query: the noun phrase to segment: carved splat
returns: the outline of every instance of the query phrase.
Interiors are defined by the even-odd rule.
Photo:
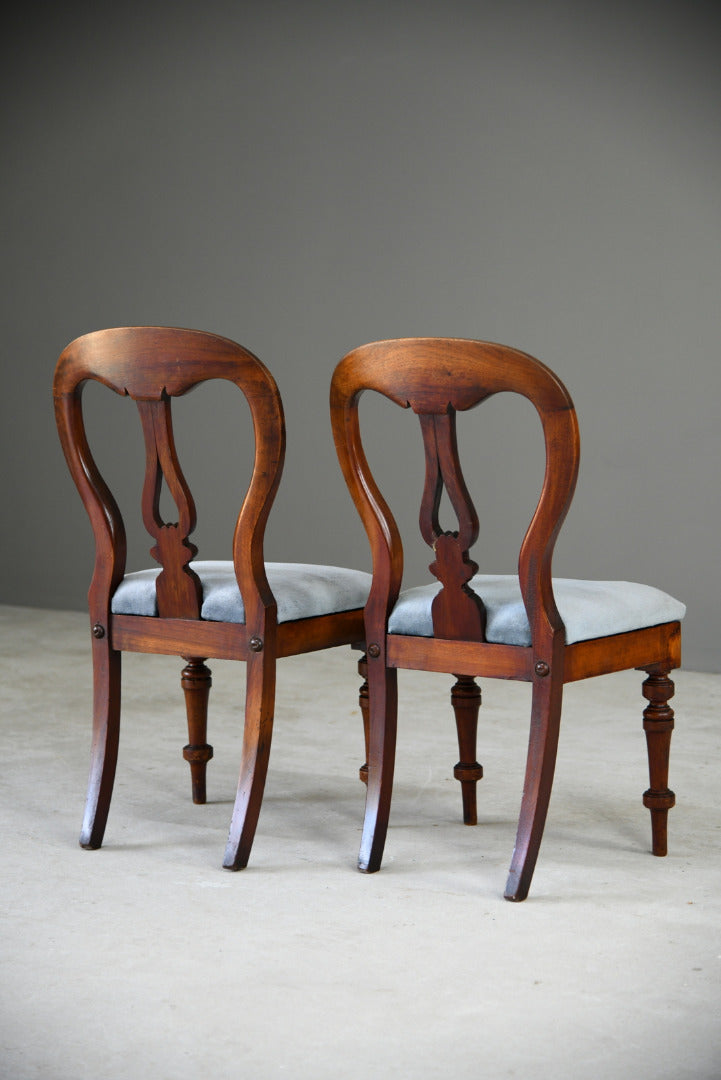
[[[444,586],[432,602],[433,635],[446,639],[484,641],[486,615],[483,603],[468,583],[479,568],[469,556],[469,549],[478,538],[478,518],[461,471],[457,446],[455,409],[449,404],[446,412],[439,414],[420,414],[426,459],[426,475],[419,522],[423,538],[434,550],[435,558],[428,568]],[[459,531],[442,531],[439,520],[440,501],[445,487],[459,524]]]
[[[187,540],[196,525],[196,513],[192,495],[180,467],[173,438],[170,399],[164,394],[158,401],[138,400],[137,404],[144,433],[146,450],[146,468],[142,502],[143,521],[147,530],[156,542],[149,554],[163,567],[156,583],[156,592],[159,616],[169,618],[199,618],[202,596],[200,579],[188,565],[197,553],[197,547]],[[164,523],[160,513],[160,496],[164,480],[178,509],[179,519],[177,523]]]

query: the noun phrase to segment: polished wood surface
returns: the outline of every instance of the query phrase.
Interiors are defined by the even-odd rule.
[[[114,783],[119,737],[122,651],[177,655],[186,661],[180,678],[186,701],[189,741],[182,752],[190,767],[194,802],[206,800],[206,767],[214,752],[207,741],[207,717],[211,678],[208,657],[246,661],[245,723],[241,768],[224,865],[235,870],[246,865],[253,842],[264,789],[273,728],[276,658],[363,640],[363,611],[355,610],[277,625],[276,604],[266,577],[263,548],[265,527],[281,477],[285,452],[285,429],[281,399],[273,376],[256,356],[228,339],[197,331],[158,327],[128,327],[92,332],[70,343],[55,367],[54,398],[58,429],[65,456],[91,522],[95,539],[95,564],[88,596],[94,673],[93,734],[89,783],[80,843],[94,849],[102,844]],[[254,468],[229,547],[246,614],[245,624],[206,622],[200,618],[201,592],[199,579],[189,564],[198,552],[190,537],[196,526],[196,507],[177,455],[172,420],[172,401],[208,379],[223,379],[240,389],[250,408],[255,439]],[[145,445],[145,472],[141,502],[141,517],[153,542],[151,554],[161,568],[157,586],[158,617],[111,614],[111,599],[126,570],[126,529],[117,503],[100,473],[88,443],[83,415],[83,388],[90,379],[135,402],[139,413]],[[159,496],[165,483],[179,515],[176,523],[162,520]]]
[[[670,680],[667,673],[680,664],[680,625],[673,623],[566,646],[564,626],[554,599],[551,568],[555,543],[573,497],[579,465],[579,434],[575,410],[568,391],[552,371],[533,357],[505,346],[461,339],[420,338],[375,342],[350,352],[337,366],[331,385],[331,415],[336,449],[346,482],[367,532],[373,560],[373,584],[365,613],[368,695],[368,789],[358,868],[369,873],[379,870],[388,826],[395,755],[398,668],[448,672],[457,676],[452,696],[462,751],[455,773],[462,785],[464,821],[475,820],[476,781],[483,773],[474,756],[479,695],[476,702],[474,676],[526,681],[532,684],[531,718],[525,780],[516,841],[505,892],[508,900],[523,900],[528,893],[544,829],[556,761],[564,682],[635,667],[654,673],[643,691],[652,702],[644,715],[649,747],[650,787],[643,800],[653,814],[653,852],[665,853],[665,822],[673,797],[667,790]],[[519,583],[531,630],[531,647],[485,643],[485,607],[469,584],[478,567],[469,554],[480,527],[461,469],[456,436],[456,412],[470,410],[503,390],[522,395],[534,405],[543,430],[546,464],[541,492],[518,556]],[[388,618],[398,598],[403,578],[403,546],[396,521],[368,464],[362,441],[358,405],[364,392],[374,391],[419,416],[425,453],[426,471],[419,518],[421,536],[434,551],[430,571],[443,585],[432,606],[433,637],[388,634]],[[438,512],[444,490],[456,516],[458,529],[442,529]]]

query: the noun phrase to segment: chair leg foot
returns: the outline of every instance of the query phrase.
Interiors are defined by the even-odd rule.
[[[190,766],[193,803],[198,804],[206,804],[206,771],[207,763],[213,756],[213,747],[207,744],[207,722],[209,694],[212,682],[210,669],[206,666],[204,658],[184,657],[187,663],[181,674],[181,685],[185,695],[189,742],[183,749],[183,756]]]
[[[522,885],[519,873],[509,873],[504,892],[504,897],[507,901],[514,902],[523,902],[527,897],[529,889],[529,885]]]
[[[649,674],[642,687],[643,695],[649,703],[643,713],[643,726],[646,734],[650,784],[649,788],[643,795],[643,803],[651,814],[652,838],[652,853],[657,856],[665,856],[667,852],[667,826],[668,812],[675,804],[675,795],[668,787],[669,758],[671,738],[674,725],[674,710],[667,704],[675,691],[674,683],[668,676],[668,672],[657,665],[643,670]]]
[[[461,784],[463,815],[464,825],[477,825],[477,782],[483,777],[483,769],[476,759],[477,733],[478,716],[481,703],[481,690],[472,676],[456,676],[456,681],[451,691],[451,700],[455,715],[460,758],[454,769],[454,776]]]
[[[93,729],[90,770],[84,815],[79,842],[81,847],[91,850],[98,849],[102,844],[112,796],[118,753],[121,695],[121,653],[111,649],[106,638],[93,642]]]

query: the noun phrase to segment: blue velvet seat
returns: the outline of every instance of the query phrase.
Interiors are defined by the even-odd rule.
[[[600,581],[553,578],[553,591],[557,607],[564,624],[566,645],[627,632],[683,619],[686,609],[684,604],[658,589],[642,584],[623,581]],[[531,643],[531,630],[517,575],[486,575],[476,574],[468,584],[482,600],[486,613],[485,640],[489,643],[529,647]],[[432,603],[443,587],[439,582],[402,591],[389,617],[388,630],[390,634],[433,637]]]
[[[370,589],[371,576],[365,572],[341,567],[309,564],[269,562],[265,564],[266,575],[277,605],[277,624],[354,610],[364,606]],[[202,589],[201,618],[208,621],[245,624],[245,612],[232,561],[194,560],[189,566],[199,577]],[[126,574],[112,597],[112,613],[154,617],[158,615],[156,584],[161,569],[151,568]]]

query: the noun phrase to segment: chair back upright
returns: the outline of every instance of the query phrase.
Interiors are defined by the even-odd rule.
[[[160,618],[199,619],[202,598],[200,580],[189,564],[198,551],[189,538],[196,526],[196,506],[178,460],[172,426],[172,398],[184,395],[208,379],[226,379],[240,388],[250,406],[255,436],[255,457],[252,477],[237,518],[233,540],[233,561],[250,633],[260,633],[276,607],[266,576],[263,553],[265,525],[280,481],[285,453],[285,432],[283,410],[277,386],[270,372],[254,354],[228,339],[197,331],[158,327],[126,327],[88,333],[69,344],[58,361],[54,384],[55,410],[63,451],[94,530],[96,555],[89,595],[91,623],[108,627],[112,597],[124,576],[126,564],[126,531],[118,504],[100,473],[89,446],[83,415],[82,395],[85,384],[91,379],[136,402],[145,441],[145,475],[142,493],[142,521],[155,543],[150,552],[162,568],[155,587]],[[171,524],[162,519],[159,502],[164,481],[176,506],[179,520]]]
[[[331,409],[335,442],[344,476],[366,529],[373,555],[373,584],[365,616],[370,641],[387,620],[400,592],[403,573],[403,547],[397,524],[370,470],[363,447],[358,411],[358,402],[364,390],[373,390],[419,415],[425,451],[426,471],[419,520],[421,534],[436,555],[430,569],[443,586],[432,605],[434,637],[483,642],[485,627],[484,599],[475,594],[468,583],[478,569],[468,554],[479,533],[478,519],[460,467],[456,434],[456,413],[474,408],[496,393],[508,391],[527,397],[538,412],[543,430],[546,460],[543,484],[536,508],[521,546],[518,563],[521,592],[531,627],[534,655],[552,655],[564,642],[564,628],[554,600],[551,573],[552,551],[575,490],[580,451],[577,418],[569,393],[554,373],[537,359],[509,347],[464,339],[415,338],[371,343],[349,353],[336,368],[331,391]],[[458,520],[457,531],[442,530],[439,520],[439,507],[444,488]]]

